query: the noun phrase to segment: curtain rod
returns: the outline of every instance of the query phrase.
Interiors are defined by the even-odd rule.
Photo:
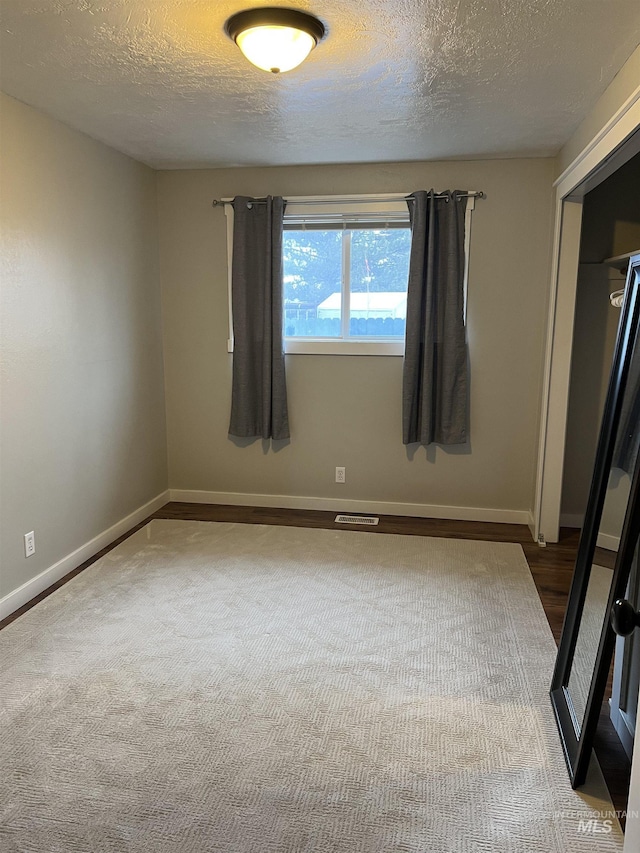
[[[392,196],[374,197],[334,197],[322,199],[312,199],[290,200],[291,204],[310,205],[315,205],[352,202],[356,204],[389,202],[400,201],[414,201],[409,196],[399,195],[396,197]],[[457,198],[486,198],[484,191],[473,191],[465,193],[456,193]],[[234,199],[228,198],[214,199],[212,203],[213,207],[232,203]],[[447,198],[449,193],[444,192],[434,193],[434,198]],[[265,203],[264,200],[257,200],[252,203]],[[289,202],[286,198],[284,202]]]

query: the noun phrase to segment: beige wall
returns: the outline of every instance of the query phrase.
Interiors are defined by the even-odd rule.
[[[165,420],[157,250],[156,177],[153,171],[1,94],[1,225],[2,231],[0,340],[2,360],[0,459],[0,597],[17,588],[163,491],[167,486]],[[36,555],[24,558],[23,533],[35,530]]]
[[[159,175],[160,246],[164,326],[170,482],[172,488],[230,493],[283,495],[529,511],[532,505],[546,297],[548,291],[553,161],[540,159],[306,168],[268,168],[164,172]],[[482,189],[488,198],[477,203],[473,224],[468,315],[471,362],[471,449],[420,449],[409,455],[401,443],[401,357],[286,356],[292,441],[277,452],[266,452],[261,442],[241,448],[227,438],[232,357],[227,354],[227,281],[225,217],[222,208],[211,208],[212,198],[240,194],[329,194],[409,191],[434,186]],[[347,466],[347,485],[334,484],[334,466]]]
[[[605,259],[640,249],[640,155],[636,155],[591,191],[585,195],[584,201],[580,256],[581,262],[598,263]]]
[[[623,107],[625,103],[638,89],[640,78],[640,45],[620,70],[614,79],[586,117],[559,153],[557,173],[562,174],[601,131],[617,112]]]

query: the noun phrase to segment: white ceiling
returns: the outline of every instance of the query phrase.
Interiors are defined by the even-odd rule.
[[[222,30],[231,13],[257,5],[275,5],[269,0],[91,0],[0,0],[0,87],[9,94],[142,161],[159,168],[401,161],[470,157],[537,156],[556,154],[640,41],[640,2],[636,0],[320,0],[283,3],[315,13],[328,27],[328,36],[297,70],[272,76],[251,66]]]

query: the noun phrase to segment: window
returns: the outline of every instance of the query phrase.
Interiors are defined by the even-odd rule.
[[[283,335],[285,352],[292,353],[386,355],[404,355],[406,304],[411,237],[408,206],[402,194],[372,196],[289,198],[285,207],[283,245]],[[228,351],[233,352],[231,304],[231,278],[233,247],[233,207],[223,198],[227,220],[228,284],[229,292],[229,330]],[[471,221],[475,193],[470,191],[465,216],[465,259],[464,288],[466,301]]]
[[[405,328],[407,287],[411,236],[407,204],[396,196],[394,201],[378,201],[371,203],[360,201],[320,202],[316,204],[288,203],[285,212],[283,247],[283,331],[286,352],[389,354],[402,354]]]

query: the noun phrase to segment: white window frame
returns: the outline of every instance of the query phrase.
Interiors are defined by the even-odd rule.
[[[326,216],[328,224],[335,221],[336,210],[353,218],[359,217],[367,222],[367,214],[396,216],[400,213],[408,213],[405,197],[411,193],[399,193],[389,194],[350,195],[346,196],[288,197],[285,210],[285,220],[304,220],[305,215],[317,222],[319,217]],[[285,354],[387,356],[404,356],[405,339],[367,339],[289,338],[283,337],[283,345]],[[225,203],[225,210],[227,225],[228,290],[229,337],[227,343],[228,352],[233,352],[232,279],[234,210],[230,203]],[[471,213],[474,208],[475,197],[470,194],[466,209],[465,228],[464,312],[466,324],[466,311],[471,221]],[[342,304],[348,315],[349,305]],[[225,202],[231,202],[233,199],[221,199]]]

